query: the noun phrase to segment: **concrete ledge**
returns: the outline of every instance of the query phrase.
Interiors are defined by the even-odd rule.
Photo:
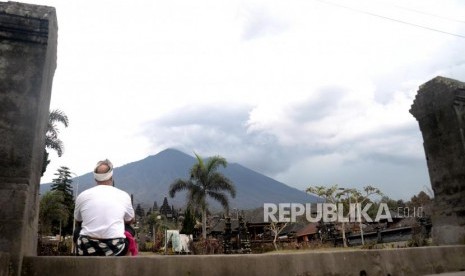
[[[465,271],[465,246],[440,246],[436,247],[411,248],[403,249],[331,251],[325,252],[309,252],[282,254],[246,255],[210,255],[188,256],[151,256],[129,257],[24,257],[22,275],[63,275],[76,276],[119,275],[123,276],[132,275],[240,275],[297,275],[301,276],[314,275],[421,275],[448,272]]]

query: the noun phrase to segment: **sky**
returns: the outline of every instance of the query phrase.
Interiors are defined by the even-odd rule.
[[[50,108],[63,110],[69,118],[69,128],[58,126],[66,150],[60,159],[54,152],[50,154],[51,162],[40,183],[51,182],[59,166],[68,166],[75,176],[91,172],[97,160],[109,158],[116,167],[139,160],[168,148],[176,148],[192,156],[195,152],[202,156],[221,155],[231,162],[240,164],[301,190],[318,185],[361,189],[368,184],[377,187],[394,199],[407,199],[430,186],[419,124],[409,111],[420,85],[437,76],[442,76],[465,81],[465,2],[458,0],[286,0],[246,0],[100,1],[28,0],[24,2],[56,7],[58,22],[58,55]]]

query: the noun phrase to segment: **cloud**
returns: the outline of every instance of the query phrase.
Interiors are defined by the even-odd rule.
[[[194,151],[204,156],[209,156],[218,154],[224,156],[231,162],[238,162],[251,168],[266,173],[272,173],[283,170],[289,166],[289,162],[280,160],[287,150],[279,148],[276,139],[273,135],[265,133],[252,133],[248,131],[247,123],[251,106],[222,106],[218,107],[201,105],[195,105],[178,109],[147,124],[145,134],[156,149],[161,149],[172,147],[190,153]]]
[[[269,9],[263,5],[252,7],[247,7],[243,6],[241,14],[244,22],[243,32],[242,39],[246,40],[251,40],[270,35],[276,35],[285,32],[289,28],[288,24],[284,20],[272,15]]]
[[[258,106],[236,105],[213,106],[209,105],[196,105],[177,109],[147,124],[145,134],[155,148],[162,149],[172,147],[191,153],[194,151],[204,156],[221,155],[225,157],[231,162],[236,162],[293,186],[297,186],[303,189],[312,183],[331,184],[335,181],[343,185],[380,184],[393,194],[405,185],[412,182],[412,177],[408,173],[421,177],[424,172],[424,159],[420,133],[414,120],[408,112],[408,98],[394,96],[384,105],[377,103],[373,97],[369,103],[363,99],[356,101],[348,89],[336,86],[322,88],[304,101],[290,102],[281,106],[263,104]],[[415,190],[426,182],[414,184]],[[304,164],[311,166],[307,169],[303,168]],[[394,113],[403,113],[398,118]],[[379,174],[384,171],[389,175]],[[385,179],[379,180],[380,175]]]
[[[195,151],[204,156],[218,154],[296,187],[303,188],[313,183],[321,185],[337,183],[342,186],[372,184],[398,195],[417,193],[428,181],[421,136],[417,123],[409,111],[419,85],[438,75],[465,80],[464,39],[358,12],[357,9],[458,34],[465,34],[465,24],[419,13],[412,10],[459,19],[465,7],[461,1],[371,1],[367,0],[331,1],[354,8],[349,9],[316,1],[237,0],[233,1],[136,1],[130,5],[124,4],[107,5],[104,1],[82,1],[71,4],[56,0],[27,0],[36,3],[56,6],[59,21],[58,66],[53,84],[52,107],[64,110],[70,118],[70,127],[61,132],[66,148],[65,155],[61,159],[53,158],[46,179],[53,178],[54,168],[65,164],[77,173],[85,173],[95,161],[109,156],[117,166],[138,160],[172,146],[188,153]]]

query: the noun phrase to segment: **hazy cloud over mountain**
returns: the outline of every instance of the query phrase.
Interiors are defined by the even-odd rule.
[[[395,114],[386,110],[397,108],[397,103],[393,102],[367,110],[362,109],[363,102],[352,102],[355,106],[349,105],[351,95],[345,95],[343,90],[324,88],[319,96],[278,109],[272,121],[268,115],[264,121],[259,118],[260,108],[244,106],[240,107],[226,106],[219,107],[193,106],[182,108],[148,124],[147,135],[155,146],[162,148],[175,147],[187,152],[194,151],[205,156],[219,154],[234,162],[238,162],[293,186],[304,189],[310,185],[328,185],[336,183],[341,186],[362,187],[368,184],[378,186],[391,196],[402,197],[408,189],[410,193],[423,189],[423,185],[428,185],[420,130],[409,114]],[[395,118],[405,118],[403,123]]]
[[[66,147],[62,158],[51,155],[52,161],[41,182],[50,182],[59,165],[66,165],[78,174],[90,171],[97,160],[110,158],[117,167],[153,155],[169,147],[175,147],[187,153],[197,152],[203,156],[218,154],[299,189],[304,189],[311,185],[330,185],[336,183],[344,187],[377,186],[394,198],[408,198],[430,185],[417,121],[408,112],[420,85],[439,75],[465,81],[465,25],[463,18],[465,3],[459,0],[352,0],[310,1],[241,0],[157,1],[134,0],[130,3],[83,0],[71,3],[57,0],[28,0],[28,2],[56,6],[59,25],[58,64],[53,86],[51,109],[60,108],[70,117],[70,127],[59,132]]]

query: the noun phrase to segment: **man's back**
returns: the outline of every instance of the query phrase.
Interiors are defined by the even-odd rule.
[[[81,224],[80,232],[76,239],[78,255],[89,256],[123,256],[127,254],[129,250],[134,256],[138,251],[129,249],[134,247],[134,242],[130,234],[125,233],[125,222],[130,223],[134,221],[134,212],[129,195],[125,192],[114,187],[113,174],[113,164],[107,159],[97,162],[94,171],[94,178],[97,184],[94,188],[89,189],[81,193],[76,200],[74,215],[76,222]],[[127,239],[125,234],[129,234]]]
[[[76,220],[82,221],[82,228],[80,234],[99,239],[105,239],[124,238],[124,222],[131,220],[134,216],[134,211],[132,207],[130,196],[125,192],[112,186],[104,185],[98,185],[81,193],[76,200],[75,215]]]

